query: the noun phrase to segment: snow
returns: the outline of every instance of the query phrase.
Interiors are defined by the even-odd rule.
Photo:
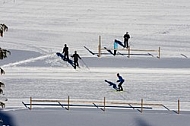
[[[116,110],[118,111],[112,110],[108,110],[105,112],[95,109],[76,109],[68,111],[66,110],[61,109],[55,110],[40,110],[36,109],[38,110],[27,111],[29,110],[24,110],[16,111],[12,114],[18,122],[17,124],[20,126],[29,125],[38,125],[43,126],[50,125],[63,126],[61,125],[69,126],[88,125],[86,126],[93,125],[91,126],[103,125],[108,126],[106,125],[116,126],[114,125],[142,126],[155,126],[166,125],[179,126],[179,125],[188,126],[190,121],[186,121],[189,119],[189,115],[186,114],[182,115],[178,115],[170,113],[155,113],[154,111],[154,114],[148,112],[142,114],[138,112],[133,110],[134,111]],[[36,117],[34,118],[30,119],[32,118],[30,117]]]
[[[177,126],[181,125],[185,126],[189,125],[189,116],[190,102],[189,104],[190,80],[190,45],[189,41],[190,21],[190,2],[187,0],[173,0],[172,2],[167,0],[127,0],[95,0],[91,1],[87,0],[44,0],[0,0],[0,23],[6,24],[9,28],[8,32],[4,32],[4,37],[0,38],[0,48],[11,50],[11,55],[0,61],[0,66],[6,71],[5,75],[2,75],[0,81],[5,83],[4,94],[0,98],[6,104],[6,108],[0,113],[0,124],[3,117],[7,114],[12,117],[14,124],[21,126],[46,125],[84,125],[106,125],[153,126],[168,125]],[[34,105],[34,109],[30,111],[25,108],[22,102],[29,103],[29,98],[32,97],[38,99],[67,99],[68,95],[72,99],[95,100],[103,100],[104,96],[108,101],[120,101],[140,103],[141,98],[146,103],[162,104],[171,110],[169,111],[162,107],[151,106],[153,110],[144,110],[142,114],[136,109],[108,109],[104,112],[98,108],[82,108],[72,107],[69,111],[62,108],[38,108]],[[110,54],[103,55],[99,58],[95,55],[90,54],[83,46],[87,47],[93,52],[97,53],[98,41],[100,35],[102,39],[102,47],[113,48],[113,43],[114,39],[123,40],[123,35],[127,30],[131,36],[129,41],[132,49],[146,49],[157,50],[160,46],[161,50],[161,59],[157,58],[158,54],[157,52],[131,52],[145,55],[133,55],[129,58],[125,55],[118,55],[114,56]],[[82,58],[79,63],[82,68],[75,70],[67,63],[62,61],[55,53],[62,51],[62,48],[65,43],[69,46],[70,55],[76,50]],[[116,92],[104,81],[105,79],[115,83],[117,79],[116,74],[119,73],[125,78],[125,83],[123,84],[124,92]],[[180,101],[181,113],[176,115],[178,98]],[[126,50],[119,53],[127,54]],[[150,53],[154,56],[146,55]],[[9,101],[4,101],[7,97]],[[107,54],[107,51],[102,52]]]

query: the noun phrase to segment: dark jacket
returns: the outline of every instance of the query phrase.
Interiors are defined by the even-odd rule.
[[[124,39],[129,39],[130,37],[130,36],[127,32],[124,36]]]
[[[124,82],[124,79],[119,75],[118,74],[118,78],[117,82]]]
[[[68,54],[68,47],[65,46],[63,49],[63,53]]]
[[[76,53],[72,55],[73,56],[70,56],[74,58],[74,62],[77,62],[79,57],[80,60],[82,58]]]

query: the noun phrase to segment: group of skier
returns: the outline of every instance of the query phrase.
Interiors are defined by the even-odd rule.
[[[62,60],[69,61],[69,49],[66,43],[63,48],[63,51],[62,52],[64,56],[64,59]],[[119,91],[123,91],[123,89],[122,85],[124,81],[124,80],[120,74],[118,72],[117,75],[118,79],[117,82],[119,82],[118,87],[116,90]],[[78,59],[82,59],[81,58],[77,53],[77,51],[75,51],[73,55],[70,56],[73,58],[74,58],[74,66],[75,70],[77,65],[79,67]]]
[[[70,56],[73,58],[74,58],[74,65],[73,63],[75,70],[77,66],[78,68],[79,66],[78,59],[82,59],[81,58],[79,55],[79,53],[78,55],[76,50],[73,55]],[[62,54],[63,52],[64,56],[64,59],[62,60],[69,61],[69,49],[66,43],[63,48]]]
[[[117,73],[118,80],[116,81],[119,82],[118,87],[116,90],[119,91],[123,91],[123,89],[122,85],[124,82],[125,81],[119,73]],[[63,48],[63,51],[62,52],[64,56],[64,59],[62,60],[69,61],[69,49],[66,43]],[[77,51],[75,51],[73,55],[70,56],[73,58],[74,58],[74,67],[76,70],[76,67],[79,67],[78,59],[82,59],[81,58],[77,53]],[[128,32],[126,32],[123,37],[124,39],[124,45],[123,43],[124,48],[129,48],[129,44],[128,41],[130,38],[130,36]],[[115,42],[114,44],[114,49],[115,47],[116,46],[118,45],[115,45]],[[113,52],[116,53],[116,52],[117,51]]]

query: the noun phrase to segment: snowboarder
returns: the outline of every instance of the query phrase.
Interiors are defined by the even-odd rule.
[[[129,44],[128,41],[130,38],[130,36],[127,31],[126,34],[122,37],[124,37],[124,46],[125,48],[129,48]]]
[[[71,57],[75,58],[74,59],[74,66],[75,70],[77,65],[79,67],[78,59],[82,59],[81,58],[77,53],[77,51],[75,51],[75,52]]]
[[[68,52],[69,48],[68,49],[67,45],[66,43],[63,49],[63,52],[62,52],[64,55],[64,59],[62,60],[67,60],[68,62],[69,58],[69,50]]]
[[[123,80],[122,75],[121,77],[119,73],[117,73],[118,80],[116,81],[119,82],[118,87],[118,91],[123,91],[123,89],[122,85],[124,81],[124,78]]]

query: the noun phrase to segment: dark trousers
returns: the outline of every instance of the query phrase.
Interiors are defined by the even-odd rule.
[[[114,57],[116,54],[117,50],[114,50]]]
[[[78,61],[74,61],[74,66],[75,70],[77,65],[79,68],[79,64]]]
[[[123,91],[123,86],[122,88],[123,81],[118,84],[118,89],[119,91]]]
[[[128,48],[129,47],[128,43],[128,39],[127,38],[124,42],[124,47]]]
[[[69,54],[68,53],[64,53],[64,60],[69,60]]]

